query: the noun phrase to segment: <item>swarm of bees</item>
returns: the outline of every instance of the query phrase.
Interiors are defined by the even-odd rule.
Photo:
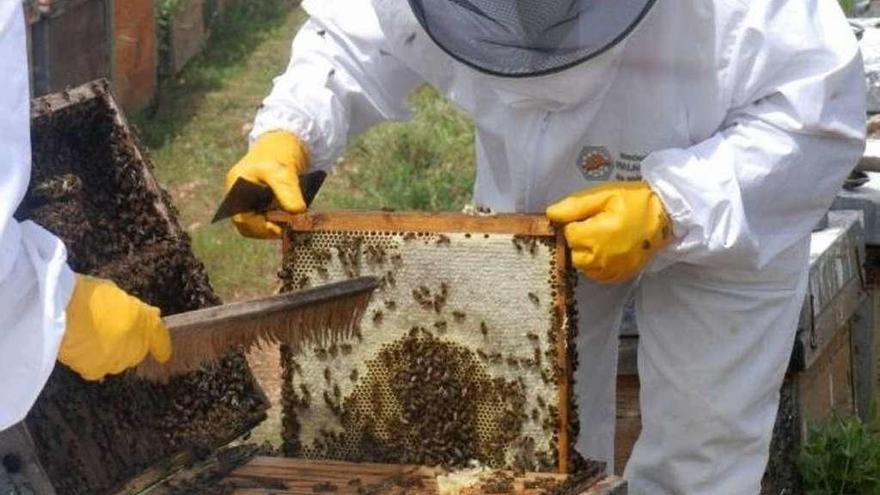
[[[32,164],[30,188],[15,217],[34,221],[65,240],[69,260],[81,273],[104,275],[170,314],[218,304],[202,267],[181,235],[174,211],[163,192],[154,186],[149,164],[145,161],[125,124],[119,119],[104,84],[91,84],[86,88],[59,95],[70,103],[57,115],[47,99],[34,105],[38,114],[31,122]],[[58,491],[74,495],[111,492],[115,484],[131,476],[133,465],[149,466],[190,445],[206,446],[224,442],[260,420],[265,406],[242,356],[232,355],[207,370],[196,372],[166,385],[147,384],[128,375],[109,377],[101,383],[85,383],[69,370],[56,369],[31,412],[27,426],[39,452],[58,452],[40,460]],[[90,236],[78,232],[87,221]],[[102,452],[97,465],[95,452]]]

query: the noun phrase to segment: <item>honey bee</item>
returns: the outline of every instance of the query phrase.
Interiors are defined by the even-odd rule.
[[[302,369],[298,362],[294,360],[291,360],[290,363],[291,367],[292,367],[294,372],[297,373],[302,374]]]

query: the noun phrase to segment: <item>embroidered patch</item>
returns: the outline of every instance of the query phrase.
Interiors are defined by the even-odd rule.
[[[590,181],[601,181],[608,180],[611,174],[613,167],[613,161],[609,152],[605,147],[597,146],[587,146],[582,149],[579,155],[578,162],[578,166],[586,179]]]

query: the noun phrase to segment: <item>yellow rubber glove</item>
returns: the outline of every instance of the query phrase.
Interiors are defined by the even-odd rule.
[[[99,380],[110,374],[117,374],[142,362],[149,352],[160,363],[167,362],[171,356],[171,344],[169,332],[162,323],[159,309],[151,306],[128,294],[111,281],[77,275],[75,288],[66,311],[67,323],[59,354],[59,360],[88,380]]]
[[[307,147],[293,134],[283,131],[274,131],[263,134],[255,140],[249,151],[226,175],[226,190],[228,191],[239,177],[255,183],[270,186],[280,207],[290,213],[301,213],[306,211],[306,205],[299,184],[299,176],[308,170],[310,159]],[[267,220],[265,215],[256,213],[245,213],[233,216],[233,221],[239,232],[246,237],[266,239],[280,238],[282,230],[279,226]]]
[[[546,213],[551,221],[566,225],[564,233],[572,254],[572,264],[589,277],[603,283],[622,283],[634,278],[649,263],[656,253],[671,243],[673,239],[670,220],[659,198],[645,182],[611,182],[576,193],[547,208]]]

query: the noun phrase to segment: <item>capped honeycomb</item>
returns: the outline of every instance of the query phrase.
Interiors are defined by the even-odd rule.
[[[376,276],[381,283],[371,300],[359,331],[350,341],[308,348],[299,354],[283,351],[283,434],[285,454],[307,458],[457,466],[476,460],[491,466],[544,471],[560,469],[574,433],[572,402],[569,396],[571,347],[565,258],[554,234],[529,236],[514,233],[484,233],[476,229],[470,232],[345,230],[287,231],[284,265],[280,273],[284,290],[296,290],[359,276]],[[362,222],[370,226],[369,213]]]

